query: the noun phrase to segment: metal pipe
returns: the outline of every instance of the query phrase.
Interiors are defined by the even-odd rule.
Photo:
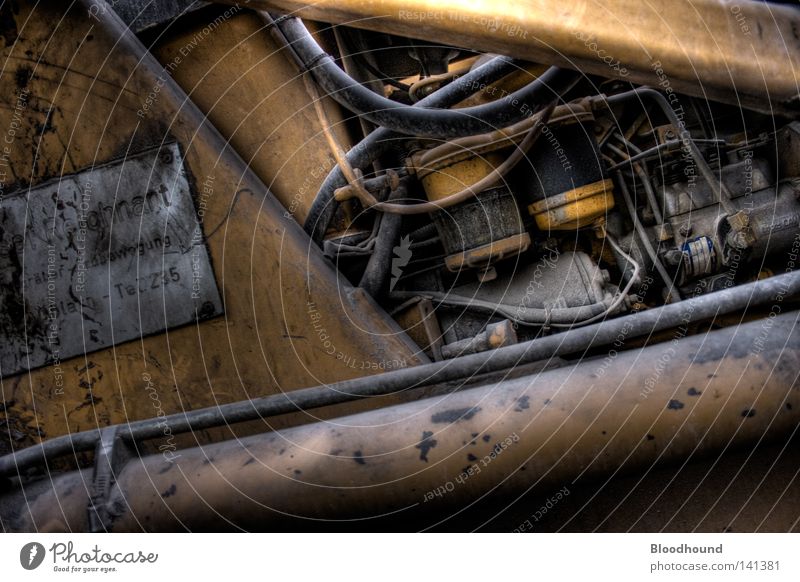
[[[376,377],[361,378],[254,399],[120,425],[120,438],[138,441],[160,437],[166,425],[175,434],[310,409],[452,381],[467,381],[476,375],[506,370],[525,364],[562,356],[582,354],[591,347],[599,347],[616,342],[622,333],[626,340],[644,336],[677,326],[709,319],[783,299],[800,295],[800,272],[791,272],[675,303],[522,343],[460,358],[392,371]],[[99,430],[93,430],[59,437],[0,458],[0,477],[12,475],[50,459],[93,449],[99,437]]]
[[[615,0],[606,3],[587,0],[519,0],[495,3],[454,0],[316,0],[312,3],[295,0],[250,0],[250,8],[282,11],[303,18],[347,25],[493,53],[504,54],[536,62],[568,67],[588,73],[656,86],[661,85],[675,91],[772,112],[786,104],[797,105],[800,55],[800,14],[791,7],[759,2],[744,2],[734,5],[725,0]]]
[[[288,527],[343,527],[340,520],[407,519],[417,527],[435,524],[437,512],[460,510],[491,492],[507,500],[538,483],[560,487],[584,476],[649,466],[656,462],[714,453],[728,447],[788,434],[800,423],[799,348],[798,312],[689,337],[676,336],[666,351],[663,343],[587,361],[576,365],[339,419],[335,424],[318,423],[182,451],[179,457],[169,462],[159,455],[133,459],[120,471],[104,507],[110,517],[107,528],[114,531],[150,531],[255,529],[268,530]],[[91,470],[53,477],[0,498],[0,521],[13,531],[85,531]]]
[[[681,301],[682,297],[675,284],[673,279],[665,269],[644,227],[640,221],[635,206],[621,172],[617,170],[616,175],[619,188],[629,214],[633,223],[635,232],[638,236],[656,270],[663,281],[668,290],[668,302],[672,302]]]
[[[334,60],[321,48],[298,18],[277,19],[272,22],[282,32],[290,47],[298,57],[303,68],[308,70],[327,95],[339,102],[342,106],[373,123],[400,133],[418,137],[449,138],[469,136],[488,132],[497,128],[515,124],[536,112],[549,102],[563,94],[576,83],[580,76],[573,71],[553,67],[508,97],[485,104],[454,110],[440,110],[409,106],[386,98],[361,85],[335,64]]]
[[[389,277],[391,270],[393,250],[398,241],[403,220],[403,216],[398,214],[388,214],[381,219],[375,247],[359,282],[359,287],[363,289],[373,297],[378,297],[388,290],[389,284]],[[400,185],[389,197],[389,201],[398,201],[404,199],[407,195],[407,180],[402,180]]]

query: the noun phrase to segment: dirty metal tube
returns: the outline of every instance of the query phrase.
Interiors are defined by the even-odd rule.
[[[521,365],[561,356],[579,354],[592,347],[599,347],[651,334],[678,326],[709,319],[800,295],[800,272],[791,272],[656,308],[487,352],[463,356],[455,360],[439,362],[389,372],[375,378],[366,377],[249,400],[176,414],[165,417],[132,422],[121,426],[120,436],[127,440],[146,440],[162,435],[165,424],[176,434],[304,410],[451,381],[462,381],[476,375],[506,370]],[[100,433],[94,430],[59,437],[0,458],[0,477],[14,475],[45,460],[94,449]]]
[[[403,216],[398,214],[384,214],[381,219],[375,247],[358,285],[373,297],[378,297],[388,290],[390,285],[389,278],[391,271],[393,249],[397,243],[402,225]],[[400,183],[400,187],[390,195],[390,201],[396,201],[404,199],[407,195],[407,180]]]
[[[676,0],[594,2],[586,0],[519,0],[497,3],[466,3],[460,0],[318,0],[310,4],[296,0],[252,0],[250,7],[282,11],[299,17],[352,26],[478,50],[577,69],[583,72],[651,85],[660,85],[702,98],[719,99],[768,111],[797,100],[800,71],[800,37],[795,33],[800,25],[800,14],[791,7],[759,2],[730,3],[724,0]]]
[[[339,419],[335,425],[319,423],[183,451],[171,462],[158,455],[131,460],[120,473],[106,504],[112,519],[105,526],[114,531],[273,529],[295,522],[308,529],[313,520],[371,519],[387,513],[425,522],[439,511],[458,509],[493,491],[507,499],[538,483],[561,487],[580,477],[651,465],[656,462],[718,452],[722,449],[790,433],[800,423],[800,388],[798,384],[800,345],[799,311],[614,355],[611,368],[602,357],[564,368]],[[90,470],[45,479],[27,488],[25,503],[19,490],[0,499],[0,517],[9,530],[81,531],[86,529]]]
[[[404,134],[421,137],[446,138],[464,137],[484,133],[522,121],[573,86],[580,77],[573,71],[553,67],[521,89],[505,98],[488,103],[457,110],[438,110],[421,107],[414,107],[396,102],[375,93],[354,80],[335,63],[332,57],[324,52],[298,18],[278,19],[275,23],[299,58],[303,68],[308,70],[326,93],[346,108],[373,123]]]

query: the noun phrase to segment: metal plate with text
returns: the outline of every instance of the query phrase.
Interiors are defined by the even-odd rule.
[[[66,177],[0,199],[0,375],[6,376],[84,354],[223,313],[221,301],[178,146],[171,144]]]

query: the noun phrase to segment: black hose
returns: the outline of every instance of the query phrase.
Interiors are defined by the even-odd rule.
[[[489,132],[518,122],[530,116],[555,97],[559,97],[565,87],[571,87],[580,76],[577,72],[552,67],[541,76],[518,91],[487,104],[455,110],[419,108],[392,101],[366,88],[343,71],[312,37],[300,19],[274,17],[275,25],[281,32],[299,60],[303,69],[308,70],[326,93],[348,110],[377,125],[407,135],[445,139],[470,136]]]
[[[621,334],[626,340],[645,336],[680,325],[685,325],[773,302],[779,297],[785,300],[800,295],[800,272],[791,272],[655,308],[518,344],[455,359],[396,370],[377,376],[366,377],[244,401],[119,425],[119,437],[129,441],[140,441],[162,436],[167,425],[173,435],[330,405],[473,377],[479,374],[503,371],[522,365],[551,358],[583,353],[590,348],[608,345],[618,340]],[[0,476],[14,476],[27,469],[57,457],[93,449],[98,441],[100,430],[93,430],[58,437],[0,458]]]
[[[518,69],[517,63],[507,57],[496,57],[416,103],[413,108],[431,107],[440,108],[451,107],[473,94],[477,90],[502,78]],[[310,208],[303,227],[315,243],[321,245],[326,231],[338,208],[338,203],[334,198],[334,191],[346,185],[346,180],[340,168],[336,165],[327,176],[320,188]],[[352,167],[363,170],[383,154],[398,139],[402,139],[401,135],[387,128],[378,128],[347,153],[347,159]]]
[[[515,62],[507,57],[497,57],[447,86],[435,92],[417,103],[413,107],[449,107],[472,95],[477,89],[500,79],[516,70]],[[346,180],[341,169],[337,164],[327,175],[310,208],[304,224],[304,229],[317,244],[321,244],[325,233],[335,214],[339,204],[334,197],[335,190],[346,185]],[[378,128],[348,152],[346,157],[352,167],[363,170],[384,153],[400,136],[389,129]]]
[[[401,229],[403,218],[402,214],[386,213],[382,217],[373,252],[358,285],[373,297],[377,298],[385,292],[391,268],[393,252]],[[407,183],[404,179],[390,197],[389,201],[401,200],[407,196]]]

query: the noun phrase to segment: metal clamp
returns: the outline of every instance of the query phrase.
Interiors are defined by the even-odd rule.
[[[100,437],[96,447],[90,499],[88,506],[88,520],[91,533],[105,532],[109,530],[114,517],[110,511],[110,493],[116,481],[117,476],[134,454],[132,446],[121,437],[120,426],[110,426],[100,431]]]

